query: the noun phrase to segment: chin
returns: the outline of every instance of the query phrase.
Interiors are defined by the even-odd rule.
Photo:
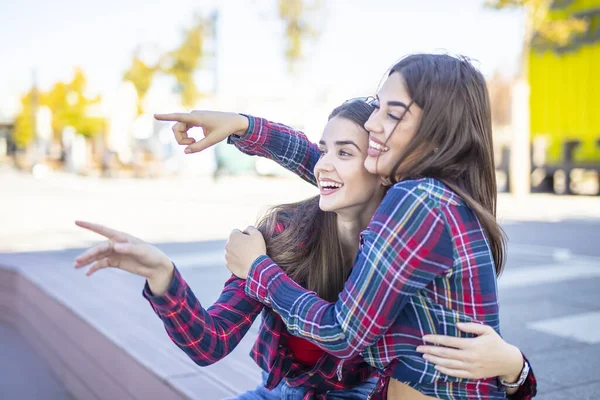
[[[370,173],[375,175],[388,176],[391,171],[392,166],[388,166],[385,161],[381,159],[381,157],[377,158],[373,157],[366,157],[364,164],[365,169]]]
[[[319,203],[319,207],[322,211],[329,212],[335,211],[336,207],[334,207],[331,203],[327,201],[323,201],[323,199],[321,199]]]
[[[364,162],[364,166],[367,171],[372,174],[377,174],[377,160],[379,159],[372,157],[367,157]]]

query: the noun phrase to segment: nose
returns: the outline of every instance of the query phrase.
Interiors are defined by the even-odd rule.
[[[331,161],[331,152],[328,152],[323,155],[318,161],[315,165],[315,166],[313,171],[316,177],[320,174],[318,173],[328,172],[332,172],[334,169],[333,163]]]
[[[383,133],[384,131],[379,116],[378,118],[379,110],[377,109],[372,112],[372,113],[364,125],[364,127],[368,132],[379,133]]]

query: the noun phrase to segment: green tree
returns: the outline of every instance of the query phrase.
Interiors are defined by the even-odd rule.
[[[152,83],[154,77],[159,67],[155,65],[149,65],[143,62],[137,54],[133,57],[131,65],[127,71],[123,74],[123,79],[132,83],[135,87],[138,99],[137,107],[139,116],[143,113],[143,101]]]

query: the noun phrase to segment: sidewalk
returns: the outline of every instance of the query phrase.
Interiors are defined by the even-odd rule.
[[[245,177],[227,177],[215,184],[210,177],[194,176],[154,179],[114,179],[88,178],[61,173],[52,173],[42,180],[37,180],[30,175],[10,170],[0,173],[0,186],[3,190],[0,205],[0,252],[46,250],[86,246],[99,238],[74,226],[73,220],[85,219],[129,232],[151,242],[177,241],[184,242],[227,239],[231,230],[256,224],[258,217],[271,205],[297,201],[316,195],[318,190],[300,179]],[[511,223],[515,221],[558,221],[566,219],[600,220],[600,197],[557,196],[537,194],[519,198],[502,192],[498,200],[498,218],[501,223]]]
[[[43,360],[26,341],[13,327],[0,323],[0,379],[0,399],[8,400],[12,399],[27,400],[35,400],[39,399],[50,400],[73,400]],[[27,381],[36,383],[28,385]]]
[[[521,221],[539,221],[556,222],[561,220],[570,219],[586,220],[593,219],[600,220],[600,196],[559,196],[551,194],[531,194],[526,196],[520,197],[507,193],[500,193],[498,196],[498,208],[497,212],[498,218],[501,222],[518,220]]]

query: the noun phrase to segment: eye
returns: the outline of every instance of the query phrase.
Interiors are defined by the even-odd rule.
[[[324,149],[319,148],[319,156],[321,157],[325,155],[326,154],[326,150]]]
[[[340,150],[339,153],[340,156],[351,156],[352,154],[344,150]]]
[[[399,117],[390,113],[388,113],[387,116],[393,120],[397,121],[401,121],[402,119],[402,117]]]

